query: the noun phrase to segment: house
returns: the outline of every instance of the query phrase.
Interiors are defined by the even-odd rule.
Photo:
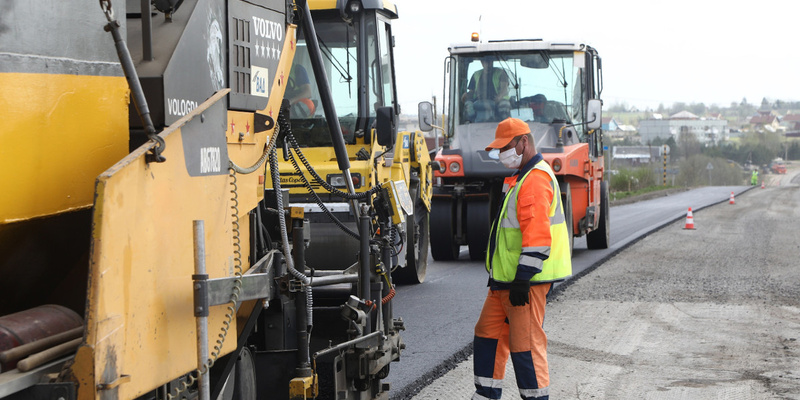
[[[786,131],[800,131],[800,114],[786,114],[781,120],[780,125],[785,128]]]
[[[613,117],[603,117],[602,120],[602,131],[607,132],[619,130],[619,125]]]
[[[754,131],[762,131],[776,132],[780,127],[780,122],[777,116],[771,111],[758,111],[758,114],[750,118],[749,122],[752,127]]]
[[[634,166],[639,166],[643,164],[648,164],[662,161],[663,156],[662,151],[663,146],[613,146],[611,154],[612,161],[615,165]]]
[[[687,111],[682,111],[672,115],[667,119],[649,119],[640,121],[638,129],[643,143],[651,143],[657,139],[666,140],[672,137],[676,142],[680,140],[681,135],[688,134],[693,134],[701,144],[712,144],[729,138],[730,131],[727,125],[729,121],[722,119],[711,119],[701,118]]]

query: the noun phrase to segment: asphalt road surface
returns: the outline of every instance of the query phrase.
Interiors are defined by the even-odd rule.
[[[394,306],[394,315],[404,318],[406,329],[401,335],[407,346],[401,355],[400,362],[392,364],[390,374],[386,380],[391,383],[391,400],[408,399],[471,355],[471,346],[474,326],[487,291],[486,285],[488,276],[482,262],[469,261],[466,246],[463,246],[460,261],[436,262],[429,258],[427,277],[423,284],[399,287]],[[731,191],[738,196],[752,188],[748,186],[729,187],[704,187],[646,201],[612,207],[610,212],[611,247],[604,250],[587,250],[584,237],[575,239],[573,257],[573,277],[580,276],[648,234],[672,222],[685,219],[689,206],[695,212],[714,204],[728,201]]]
[[[612,229],[615,246],[630,246],[609,257],[591,251],[576,251],[577,263],[590,263],[591,272],[563,285],[548,303],[544,329],[548,332],[552,399],[800,399],[800,261],[800,176],[792,170],[789,175],[771,176],[766,189],[756,188],[743,193],[745,188],[704,188],[661,199],[612,208]],[[468,399],[474,391],[470,350],[465,361],[448,360],[449,365],[437,365],[433,372],[413,350],[411,338],[407,357],[399,362],[420,376],[449,370],[416,393],[422,379],[395,396],[420,400]],[[469,326],[459,326],[466,334],[445,326],[430,329],[429,334],[471,340],[472,330],[480,305],[458,311]],[[518,399],[510,362],[507,367],[503,399]],[[661,211],[665,213],[657,233],[649,222],[637,229],[639,221]],[[687,207],[692,206],[696,230],[684,230]],[[442,344],[435,344],[442,359],[447,360],[447,352]],[[417,345],[427,347],[436,339],[428,336]],[[736,192],[735,205],[727,204],[731,190]],[[404,379],[412,379],[410,371],[402,369]],[[589,258],[604,260],[599,266]],[[427,300],[435,302],[439,297],[432,295]]]

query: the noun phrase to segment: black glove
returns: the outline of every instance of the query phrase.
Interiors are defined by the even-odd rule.
[[[520,280],[514,280],[510,285],[509,299],[512,306],[522,306],[529,303],[529,297],[530,281]]]

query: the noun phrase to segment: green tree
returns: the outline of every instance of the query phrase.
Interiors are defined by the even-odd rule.
[[[687,110],[687,106],[686,103],[680,102],[675,102],[672,107],[670,111],[670,115],[677,113],[681,111]]]
[[[714,158],[701,154],[696,154],[680,162],[679,167],[679,172],[675,182],[679,185],[689,187],[711,185],[721,186],[728,185],[740,185],[744,184],[745,176],[742,170],[737,166],[728,162],[724,159],[720,158]],[[707,169],[710,163],[711,169]]]
[[[694,114],[699,116],[703,116],[706,112],[707,108],[705,104],[701,102],[702,103],[693,103],[688,106],[688,110]]]
[[[678,142],[676,147],[680,149],[681,156],[684,158],[688,158],[701,153],[701,145],[695,134],[688,132],[681,132],[678,138]]]
[[[620,103],[616,103],[612,105],[608,108],[608,112],[626,112],[627,110],[627,105],[624,101]]]

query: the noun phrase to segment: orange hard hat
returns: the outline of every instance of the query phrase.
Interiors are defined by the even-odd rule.
[[[494,149],[499,149],[506,146],[508,144],[516,137],[530,133],[530,128],[527,123],[517,118],[507,118],[499,123],[496,129],[495,136],[495,140],[490,143],[485,149],[487,151]]]

